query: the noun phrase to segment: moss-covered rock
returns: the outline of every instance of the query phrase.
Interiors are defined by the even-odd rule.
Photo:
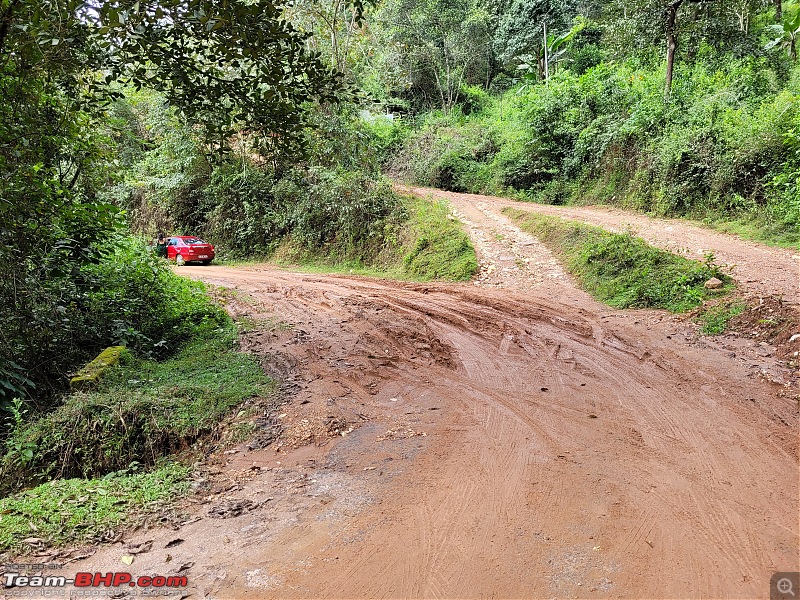
[[[119,364],[122,357],[127,350],[124,346],[114,346],[105,349],[99,355],[80,370],[70,381],[70,385],[73,390],[78,390],[85,389],[96,384],[104,373],[111,367]]]

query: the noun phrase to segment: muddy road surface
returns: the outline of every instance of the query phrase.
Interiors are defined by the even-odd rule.
[[[279,440],[243,445],[228,452],[199,479],[182,525],[141,530],[68,567],[65,572],[127,570],[140,574],[186,574],[192,598],[769,598],[769,578],[777,571],[798,571],[798,404],[792,382],[776,383],[759,376],[742,357],[691,343],[686,322],[663,313],[612,311],[580,292],[544,248],[502,218],[468,203],[455,204],[457,213],[468,223],[481,253],[481,274],[465,284],[421,284],[284,272],[267,267],[185,267],[182,272],[225,288],[230,310],[248,326],[242,345],[263,357],[265,368],[283,382],[286,403],[268,416],[270,426],[281,428]],[[119,560],[145,545],[129,568]]]

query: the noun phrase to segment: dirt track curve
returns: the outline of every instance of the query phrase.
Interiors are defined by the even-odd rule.
[[[398,186],[398,189],[420,196],[446,200],[468,215],[476,216],[479,212],[478,223],[489,219],[502,229],[508,223],[500,211],[507,206],[583,222],[617,232],[631,230],[655,246],[701,261],[708,252],[713,252],[718,263],[727,268],[746,290],[766,295],[778,294],[793,302],[800,300],[800,252],[766,246],[681,221],[655,218],[610,207],[563,207],[519,202],[497,197],[456,193],[428,188]]]
[[[798,571],[798,404],[790,383],[779,385],[756,375],[747,360],[692,343],[684,321],[656,312],[621,313],[603,307],[575,288],[548,251],[498,214],[496,205],[468,197],[452,197],[457,215],[467,222],[481,254],[481,272],[474,282],[463,284],[420,284],[292,273],[266,268],[185,267],[185,273],[233,290],[230,310],[252,323],[244,346],[263,355],[267,368],[284,380],[289,400],[271,419],[283,427],[283,440],[260,449],[239,448],[211,473],[180,531],[157,528],[139,532],[68,568],[75,570],[126,570],[119,562],[128,545],[152,540],[152,550],[139,554],[130,569],[137,573],[187,573],[194,597],[225,598],[769,598],[769,578],[775,571]],[[769,254],[726,237],[742,272]]]

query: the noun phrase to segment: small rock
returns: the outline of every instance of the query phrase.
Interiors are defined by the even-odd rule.
[[[800,340],[800,334],[795,334],[790,338],[789,342],[792,343],[798,340]]]
[[[708,280],[704,285],[706,289],[714,290],[722,288],[724,284],[720,279],[715,277]]]

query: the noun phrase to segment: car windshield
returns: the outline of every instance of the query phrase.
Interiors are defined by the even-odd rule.
[[[185,244],[190,245],[201,244],[205,244],[206,242],[198,238],[184,238],[183,240]]]

